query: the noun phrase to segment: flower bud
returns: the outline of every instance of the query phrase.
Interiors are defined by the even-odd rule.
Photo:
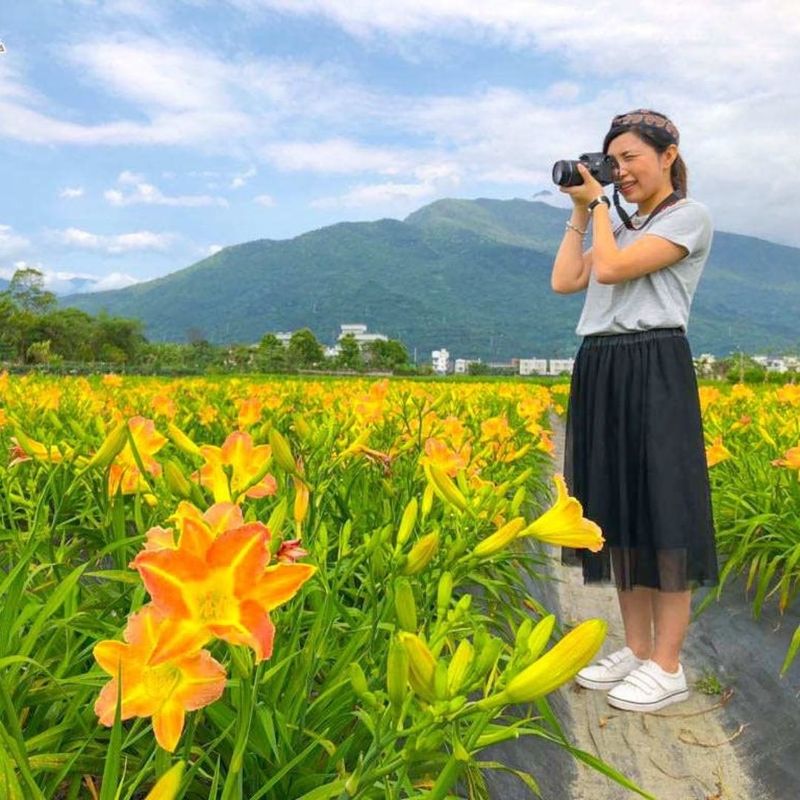
[[[86,468],[98,467],[103,468],[109,465],[123,449],[128,439],[128,426],[127,422],[122,422],[112,429],[96,452],[88,462]]]
[[[435,681],[436,661],[430,650],[423,640],[415,634],[400,631],[398,635],[399,640],[406,650],[409,662],[409,683],[416,694],[427,702],[432,703],[436,699],[435,692]]]
[[[184,499],[189,499],[192,494],[192,486],[185,476],[179,465],[173,459],[167,459],[164,463],[164,477],[167,485],[172,493]]]
[[[269,431],[269,440],[273,456],[277,464],[286,472],[290,474],[297,474],[297,467],[288,441],[275,427],[271,427]]]
[[[517,535],[525,526],[525,517],[519,516],[511,520],[501,527],[494,533],[485,538],[474,547],[473,554],[480,557],[487,557],[494,554],[504,548],[515,539]]]
[[[437,700],[445,700],[449,698],[448,687],[448,665],[440,658],[436,663],[434,674],[434,692]]]
[[[531,702],[551,692],[573,677],[581,669],[591,661],[600,648],[605,637],[607,626],[605,621],[598,619],[591,619],[582,623],[568,633],[546,653],[511,679],[501,694],[505,696],[504,702]]]
[[[161,776],[146,797],[145,800],[173,800],[178,794],[185,765],[185,761],[179,761]]]
[[[551,614],[541,619],[534,628],[528,637],[527,644],[527,660],[532,661],[539,657],[544,650],[548,643],[556,620],[555,615]]]
[[[437,592],[437,617],[443,618],[449,607],[452,595],[453,587],[453,576],[451,572],[447,571],[442,573],[438,583]]]
[[[400,577],[395,582],[395,610],[397,619],[401,628],[407,632],[416,633],[417,629],[417,617],[415,600],[413,590],[409,581],[405,578]]]
[[[194,456],[200,456],[201,452],[197,444],[175,425],[170,422],[167,426],[168,436],[179,449],[188,454]]]
[[[462,639],[457,648],[449,664],[447,674],[447,683],[448,695],[452,697],[458,694],[463,684],[474,659],[474,649],[471,643],[466,639]]]
[[[406,696],[409,677],[409,660],[407,651],[401,642],[394,639],[390,642],[387,667],[387,693],[391,706],[397,715],[402,707]]]
[[[443,501],[453,506],[462,512],[468,510],[468,505],[465,497],[448,475],[433,464],[425,464],[424,467],[430,484]]]
[[[533,473],[534,469],[530,467],[524,470],[512,480],[512,485],[517,486],[522,486]]]
[[[425,569],[437,552],[439,544],[439,532],[437,530],[422,537],[410,550],[406,564],[402,572],[406,575],[413,575],[418,573]]]
[[[509,507],[510,514],[518,514],[521,506],[525,498],[526,490],[524,486],[520,486],[517,490],[513,498]]]
[[[427,516],[431,509],[433,500],[434,492],[431,483],[427,484],[423,494],[423,498],[421,508],[421,512],[423,520]]]
[[[351,685],[356,695],[362,698],[368,691],[368,686],[366,677],[360,665],[356,662],[351,662],[349,669],[349,676]]]
[[[284,495],[274,508],[267,522],[267,526],[271,533],[274,542],[277,542],[283,527],[286,518],[288,507],[288,498]]]
[[[409,501],[404,510],[399,528],[397,533],[396,542],[397,547],[402,547],[408,539],[414,527],[416,521],[418,510],[418,502],[416,496]]]
[[[293,517],[296,524],[301,525],[306,516],[308,511],[310,490],[307,484],[302,480],[295,477],[292,478],[295,488],[295,495],[293,511]]]

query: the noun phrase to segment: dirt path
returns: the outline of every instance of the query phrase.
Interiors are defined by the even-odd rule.
[[[575,684],[562,691],[571,719],[570,730],[575,744],[611,764],[660,800],[772,800],[747,775],[736,744],[738,726],[731,727],[730,715],[719,705],[720,695],[705,695],[693,686],[708,668],[715,672],[718,665],[710,662],[705,652],[698,652],[691,646],[693,630],[690,626],[682,660],[692,692],[688,700],[651,714],[620,711],[607,704],[604,692],[585,690]],[[614,587],[584,587],[580,568],[562,566],[557,552],[553,551],[553,576],[557,579],[556,594],[561,618],[566,624],[600,616],[609,622],[609,632],[601,655],[624,646],[624,632]],[[579,764],[568,796],[569,800],[619,800],[637,797],[588,767]],[[558,417],[550,415],[555,447],[554,470],[563,471],[564,425]]]

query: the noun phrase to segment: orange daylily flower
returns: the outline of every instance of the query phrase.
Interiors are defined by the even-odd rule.
[[[163,416],[170,420],[174,418],[177,412],[177,408],[173,399],[166,395],[161,394],[154,397],[151,402],[154,414],[157,416]]]
[[[785,453],[783,458],[779,458],[771,461],[771,465],[792,469],[796,469],[800,470],[800,444],[798,446],[788,449]]]
[[[163,470],[160,465],[153,457],[168,440],[156,431],[154,421],[140,416],[129,418],[128,426],[140,460],[146,471],[153,476],[159,476]],[[110,467],[108,491],[111,496],[115,495],[120,488],[123,494],[130,494],[147,488],[140,471],[129,441]]]
[[[707,465],[709,468],[727,459],[733,457],[731,453],[722,443],[722,436],[720,435],[714,439],[714,443],[706,448]]]
[[[189,524],[189,517],[177,547],[140,551],[130,566],[138,571],[156,607],[169,617],[150,656],[150,665],[158,664],[185,653],[196,651],[214,637],[253,648],[257,661],[271,657],[275,628],[268,615],[271,610],[291,599],[317,569],[311,564],[280,563],[270,567],[269,530],[260,521],[223,531],[216,539],[206,525]]]
[[[202,486],[210,488],[217,502],[228,501],[237,502],[244,496],[255,499],[274,494],[277,490],[277,482],[273,475],[266,472],[272,457],[271,445],[253,445],[252,437],[246,432],[238,431],[229,435],[221,447],[204,445],[199,448],[207,463],[190,476]],[[229,481],[224,467],[232,468],[232,473]]]
[[[176,521],[178,530],[178,540],[176,541],[173,529],[157,526],[149,529],[146,533],[145,550],[176,549],[181,546],[181,541],[188,542],[198,536],[197,530],[198,526],[203,529],[200,535],[202,539],[215,538],[225,531],[241,527],[244,523],[242,511],[237,505],[227,502],[216,503],[203,513],[188,501],[181,501],[170,519]],[[191,550],[191,544],[185,544]]]
[[[555,445],[551,438],[553,432],[549,430],[541,430],[540,435],[540,441],[537,443],[536,448],[552,456],[555,450]]]
[[[250,427],[260,421],[262,412],[263,404],[257,397],[247,397],[236,402],[238,413],[238,425],[240,429],[245,429]]]
[[[154,666],[149,662],[167,619],[153,604],[148,604],[130,617],[123,635],[124,642],[109,640],[98,642],[93,649],[94,657],[102,669],[113,677],[101,691],[94,708],[102,725],[113,726],[119,689],[119,675],[122,683],[121,716],[122,720],[137,716],[151,716],[156,739],[161,747],[171,753],[175,750],[183,729],[186,711],[196,710],[213,702],[222,695],[226,680],[225,669],[205,650],[182,655]]]
[[[425,442],[424,448],[425,454],[419,460],[421,464],[432,464],[437,467],[451,477],[455,477],[459,469],[466,469],[469,464],[471,453],[471,445],[467,443],[457,451],[449,447],[441,440],[430,436]]]
[[[113,388],[116,388],[121,386],[123,382],[122,376],[112,373],[110,373],[103,376],[102,381],[103,385]]]
[[[61,448],[54,446],[47,446],[18,431],[16,436],[10,438],[12,444],[10,455],[9,467],[32,459],[54,463],[62,462],[64,456],[72,454],[72,449],[65,446]]]
[[[368,393],[358,396],[354,404],[354,409],[355,413],[362,423],[378,422],[382,421],[384,413],[384,408],[389,386],[388,379],[375,382],[371,385]]]
[[[481,432],[480,441],[484,442],[495,441],[500,443],[504,442],[513,436],[513,430],[509,425],[507,417],[504,414],[496,417],[489,418],[481,422]]]
[[[202,424],[206,426],[213,422],[218,418],[219,414],[218,409],[210,405],[205,405],[198,411],[198,418]]]
[[[800,406],[800,384],[785,384],[785,385],[777,389],[775,393],[776,399],[782,403],[787,403],[794,406]]]

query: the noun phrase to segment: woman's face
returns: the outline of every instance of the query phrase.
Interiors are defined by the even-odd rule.
[[[615,157],[619,166],[619,189],[626,201],[639,204],[671,185],[670,170],[677,148],[672,144],[662,155],[632,132],[625,132],[614,138],[609,145],[608,154]]]

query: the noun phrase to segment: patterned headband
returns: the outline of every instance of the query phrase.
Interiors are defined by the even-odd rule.
[[[657,135],[666,136],[677,145],[679,141],[679,133],[675,125],[664,115],[649,109],[637,109],[631,112],[615,116],[612,120],[609,134],[620,132],[619,128],[627,128],[634,127],[654,129]]]

